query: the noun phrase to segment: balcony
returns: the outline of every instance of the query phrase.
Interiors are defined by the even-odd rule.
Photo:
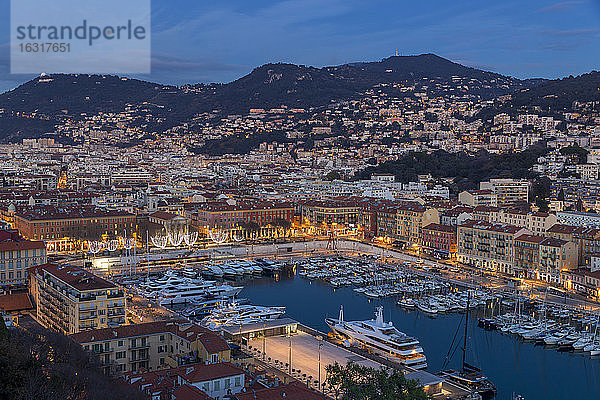
[[[143,345],[141,344],[136,344],[135,346],[129,345],[128,349],[130,350],[134,350],[141,349],[149,348],[151,346],[147,343]]]

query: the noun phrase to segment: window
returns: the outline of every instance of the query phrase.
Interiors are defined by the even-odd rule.
[[[218,354],[211,354],[211,362],[213,363],[217,363],[218,361]]]
[[[207,382],[203,384],[202,389],[205,392],[209,392],[209,383]]]
[[[122,359],[126,357],[126,352],[124,351],[120,351],[115,353],[115,358],[118,359]]]
[[[235,376],[235,387],[240,387],[241,385],[241,377],[237,376],[236,378]]]
[[[123,340],[119,340],[118,342],[118,346],[123,346]]]
[[[226,378],[224,381],[224,389],[229,389],[231,386],[231,380],[230,378]]]
[[[164,341],[165,339],[165,335],[160,335],[160,341]]]
[[[214,391],[219,391],[220,389],[220,382],[221,381],[218,380],[214,381],[213,388]]]

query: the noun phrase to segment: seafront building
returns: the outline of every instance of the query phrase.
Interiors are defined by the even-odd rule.
[[[90,330],[72,334],[71,338],[82,345],[84,349],[91,351],[99,356],[103,367],[106,372],[119,374],[144,370],[151,371],[199,362],[207,364],[212,364],[230,361],[231,352],[229,347],[223,339],[211,331],[198,325],[184,321],[174,321],[161,321]]]
[[[480,268],[490,270],[509,275],[515,275],[514,245],[516,238],[523,234],[531,234],[527,229],[511,225],[490,223],[484,221],[470,220],[458,226],[457,233],[457,261]]]
[[[87,330],[110,327],[117,327],[126,323],[127,302],[123,288],[109,281],[99,277],[81,268],[67,265],[46,264],[28,268],[29,280],[29,292],[36,307],[36,319],[44,326],[58,331],[65,334],[72,334]]]
[[[0,230],[0,287],[4,287],[14,285],[24,285],[27,281],[27,271],[29,267],[47,263],[47,258],[46,247],[43,241],[31,241],[24,238],[15,231]]]

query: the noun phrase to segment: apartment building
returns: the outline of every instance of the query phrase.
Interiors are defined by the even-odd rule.
[[[334,223],[346,226],[358,224],[358,216],[361,206],[358,202],[349,200],[310,200],[301,202],[301,213],[303,222],[308,222],[313,225],[318,225],[325,224],[329,225]]]
[[[243,391],[247,383],[246,372],[242,369],[228,362],[214,364],[203,364],[197,363],[170,369],[155,371],[132,372],[125,375],[125,382],[135,387],[153,399],[184,400],[235,399],[237,397],[231,397]],[[286,397],[280,394],[280,398]]]
[[[377,236],[387,238],[394,240],[398,238],[397,220],[398,206],[388,206],[379,208],[376,212],[376,222]]]
[[[397,210],[396,218],[397,228],[397,239],[410,243],[419,243],[421,236],[421,231],[424,226],[434,223],[439,225],[440,219],[440,215],[437,209],[418,204],[408,204],[400,206]]]
[[[540,243],[540,264],[536,274],[536,279],[554,283],[561,283],[561,271],[569,270],[577,268],[578,264],[578,260],[577,247],[575,243],[554,238],[547,238]]]
[[[77,206],[67,207],[45,206],[37,206],[33,207],[24,207],[16,211],[14,215],[14,225],[26,238],[46,241],[50,249],[61,250],[71,250],[76,248],[81,241],[100,239],[102,235],[117,236],[122,235],[124,231],[132,232],[135,228],[136,216],[125,211],[101,209],[94,206]]]
[[[419,244],[423,249],[426,252],[439,255],[445,257],[455,257],[457,252],[456,231],[456,226],[444,225],[433,223],[425,226],[421,229],[421,232]]]
[[[529,183],[526,179],[521,180],[515,179],[492,179],[487,182],[480,182],[480,190],[490,190],[496,197],[497,206],[501,207],[512,206],[524,202],[528,202]]]
[[[51,264],[37,266],[28,268],[29,280],[29,292],[36,306],[36,312],[37,320],[44,326],[58,331],[65,334],[70,334],[92,329],[111,327],[116,327],[125,324],[127,307],[125,294],[122,288],[81,268],[74,266]]]
[[[261,201],[263,202],[241,202],[233,204],[226,202],[213,202],[199,203],[195,205],[195,209],[186,212],[186,216],[197,226],[202,229],[233,229],[252,222],[262,226],[275,223],[278,220],[292,222],[294,215],[294,206],[290,203]]]
[[[591,164],[580,164],[576,165],[576,171],[579,175],[581,179],[588,180],[597,180],[599,175],[599,165],[589,163]]]
[[[473,213],[473,207],[467,206],[457,206],[450,209],[441,212],[440,216],[440,220],[441,224],[445,225],[449,225],[456,226],[468,220],[473,218],[472,211]]]
[[[540,244],[545,238],[539,235],[527,234],[523,234],[515,239],[514,254],[514,268],[516,276],[524,278],[533,278],[534,272],[539,268],[540,254]]]
[[[27,269],[32,266],[45,264],[47,262],[46,249],[44,242],[27,240],[22,237],[15,231],[0,230],[0,287],[15,285],[22,285],[27,283]]]
[[[457,261],[484,269],[487,269],[511,275],[515,274],[514,263],[514,244],[516,237],[526,233],[531,234],[527,229],[511,225],[489,223],[485,221],[470,220],[458,226],[457,235]]]
[[[558,223],[575,226],[586,227],[591,227],[600,228],[600,215],[595,213],[572,211],[558,211],[557,214]]]
[[[535,234],[540,235],[545,234],[547,230],[557,223],[557,215],[541,212],[529,212],[512,209],[499,209],[490,210],[489,215],[489,222],[514,225],[520,227],[526,228]]]
[[[465,190],[467,191],[459,192],[458,199],[461,204],[466,205],[473,207],[482,206],[490,206],[494,207],[497,206],[497,195],[490,190]]]
[[[98,329],[72,334],[71,338],[82,345],[84,349],[94,352],[98,355],[106,372],[115,373],[135,372],[141,370],[153,371],[170,367],[175,367],[195,362],[216,363],[230,361],[230,348],[224,340],[211,331],[198,325],[184,321],[157,321],[110,328]]]
[[[563,286],[568,290],[576,292],[590,297],[597,300],[600,299],[600,271],[593,268],[580,268],[576,269],[562,271],[561,274]]]
[[[561,271],[573,269],[577,267],[577,247],[575,243],[554,238],[537,235],[523,234],[515,239],[515,274],[525,278],[542,280],[553,283],[560,283],[562,280],[561,275]]]
[[[600,229],[596,228],[566,225],[558,223],[552,226],[547,232],[547,236],[575,243],[577,248],[578,260],[578,264],[581,265],[589,264],[591,257],[597,254],[600,254]]]

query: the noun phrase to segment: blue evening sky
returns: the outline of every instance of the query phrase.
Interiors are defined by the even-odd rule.
[[[547,1],[537,0],[424,0],[416,1],[394,0],[290,0],[282,1],[254,0],[212,1],[190,0],[152,0],[152,74],[137,77],[163,83],[228,82],[249,73],[254,67],[270,62],[286,62],[316,66],[334,65],[351,62],[380,60],[397,52],[403,55],[434,53],[459,63],[521,78],[534,77],[554,78],[584,73],[600,67],[600,0]],[[9,74],[9,0],[0,0],[0,92],[12,88],[32,77]]]

